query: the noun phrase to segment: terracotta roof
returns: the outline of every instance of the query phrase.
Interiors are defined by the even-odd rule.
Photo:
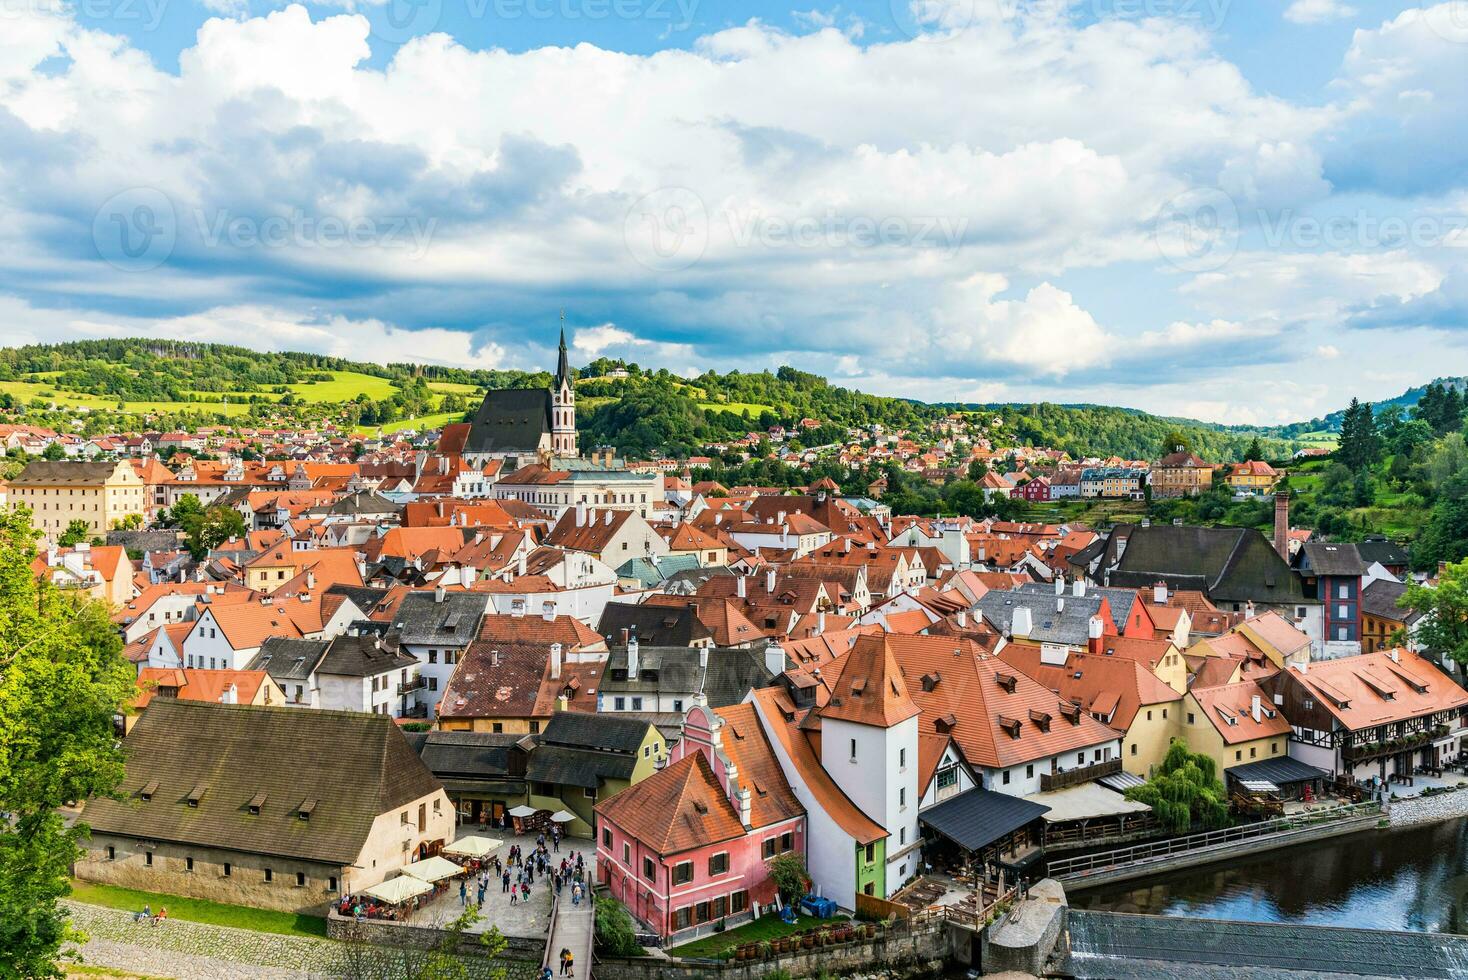
[[[508,614],[486,613],[481,621],[478,636],[479,641],[491,643],[529,643],[546,645],[559,642],[569,651],[585,648],[604,647],[604,639],[592,629],[574,617],[562,614],[549,621],[538,615],[516,616]]]
[[[1291,731],[1290,722],[1274,707],[1272,699],[1255,681],[1249,680],[1222,686],[1191,689],[1189,693],[1198,703],[1202,713],[1222,737],[1226,744],[1235,744],[1278,735],[1288,735]],[[1253,718],[1252,707],[1255,696],[1260,700],[1260,714],[1257,723]]]
[[[715,713],[724,721],[721,737],[721,747],[736,765],[739,788],[749,790],[751,795],[751,827],[758,829],[806,813],[789,784],[758,719],[754,703],[746,702],[718,709]]]
[[[238,704],[252,703],[261,685],[268,682],[268,674],[262,670],[212,670],[156,668],[145,667],[140,670],[137,685],[141,692],[133,703],[136,708],[145,708],[154,697],[158,688],[172,688],[177,698],[185,700],[221,702],[230,686],[235,685]]]
[[[595,809],[598,814],[614,823],[647,847],[661,855],[675,854],[707,845],[740,838],[745,832],[737,813],[702,752],[693,752],[659,772],[597,804]]]
[[[861,637],[843,660],[840,674],[831,686],[831,698],[820,712],[820,717],[885,728],[894,726],[921,713],[908,692],[901,668],[894,659],[887,634]]]
[[[1317,703],[1328,710],[1347,728],[1354,731],[1429,714],[1468,706],[1468,693],[1427,660],[1409,651],[1398,649],[1309,663],[1306,674],[1294,666],[1284,673],[1296,683],[1314,692]]]
[[[634,514],[628,510],[586,508],[584,512],[585,523],[581,525],[576,524],[578,508],[570,508],[564,512],[560,519],[545,538],[545,545],[571,550],[597,553],[605,550],[615,536]]]
[[[295,622],[273,603],[244,603],[209,607],[208,612],[233,649],[240,650],[259,647],[264,640],[272,636],[298,638],[302,635]],[[195,628],[202,618],[191,625]]]
[[[475,641],[463,652],[440,698],[438,712],[443,718],[528,718],[535,715],[549,659],[549,646],[533,643],[502,643]]]
[[[1181,700],[1182,695],[1156,677],[1146,666],[1136,660],[1095,654],[1071,653],[1063,666],[1042,663],[1040,648],[1028,644],[1010,643],[998,654],[1001,659],[1067,700],[1079,704],[1089,712],[1109,717],[1109,726],[1123,732],[1129,729],[1138,711],[1144,706]]]

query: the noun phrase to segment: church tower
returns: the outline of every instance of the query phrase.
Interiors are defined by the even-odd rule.
[[[570,374],[564,331],[564,313],[562,313],[562,324],[559,346],[559,359],[552,392],[552,452],[557,457],[575,457],[577,453],[577,435],[575,417],[575,394],[573,381]]]

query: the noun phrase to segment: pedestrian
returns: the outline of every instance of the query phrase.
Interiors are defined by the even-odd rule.
[[[560,971],[561,975],[566,975],[571,954],[568,948],[563,947],[559,954],[560,966]]]
[[[467,887],[465,882],[461,878],[459,890],[459,895],[461,903],[461,906],[467,906]]]
[[[502,893],[510,891],[510,876],[508,870],[501,872],[502,889]]]
[[[478,905],[482,908],[485,903],[486,888],[485,884],[481,883],[478,888]]]
[[[166,907],[160,906],[159,912],[153,920],[153,924],[155,927],[161,924],[166,918],[167,912]]]
[[[574,954],[568,950],[566,956],[566,977],[574,977]]]
[[[511,906],[517,905],[518,889],[509,891],[510,898],[510,902]]]
[[[573,900],[573,907],[579,906],[582,890],[581,886],[578,882],[573,888],[572,894]]]

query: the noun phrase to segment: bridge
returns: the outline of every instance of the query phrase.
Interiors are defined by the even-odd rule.
[[[1277,977],[1292,978],[1426,978],[1430,980],[1457,980],[1468,977],[1468,937],[1275,923],[1259,923],[1090,911],[1070,909],[1055,960],[1060,974],[1082,980],[1105,977],[1120,980],[1156,980],[1186,976],[1205,980]]]
[[[574,976],[580,980],[586,980],[592,976],[594,936],[594,901],[589,891],[579,905],[572,905],[570,888],[563,895],[553,893],[551,916],[547,942],[541,968],[549,967],[555,977],[561,976],[559,956],[562,949],[569,949],[574,957]]]

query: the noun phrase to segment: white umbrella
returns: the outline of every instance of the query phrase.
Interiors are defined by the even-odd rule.
[[[461,866],[440,856],[434,856],[422,861],[410,864],[403,868],[404,873],[431,883],[465,873],[465,869]]]
[[[442,848],[445,853],[471,857],[481,857],[488,854],[503,844],[503,840],[477,836],[469,836],[456,841]]]
[[[551,816],[551,820],[558,823],[565,823],[570,822],[576,819],[576,815],[564,810],[559,810]]]
[[[404,875],[381,882],[365,889],[364,893],[390,904],[400,904],[420,895],[427,894],[433,890],[431,884],[411,876]]]
[[[509,810],[509,815],[513,817],[524,818],[532,816],[538,812],[536,808],[525,805],[519,805]]]

